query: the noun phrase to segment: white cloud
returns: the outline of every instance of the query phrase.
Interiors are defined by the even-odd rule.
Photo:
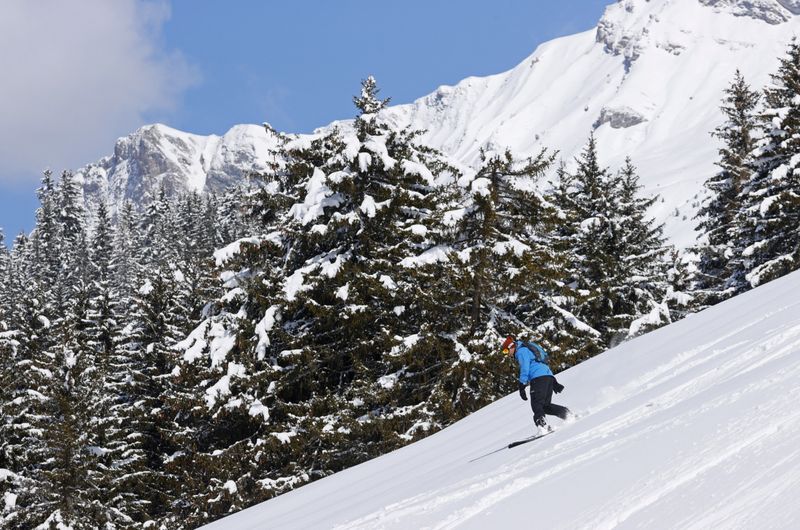
[[[170,13],[169,5],[163,1],[121,0],[83,0],[72,2],[57,0],[4,0],[0,5],[0,181],[8,181],[19,175],[37,173],[48,166],[56,170],[78,167],[110,152],[117,137],[128,133],[144,123],[146,114],[168,111],[176,106],[182,94],[198,77],[178,51],[165,50],[160,32]]]

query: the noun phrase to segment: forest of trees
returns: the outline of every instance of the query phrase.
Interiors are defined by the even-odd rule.
[[[516,388],[512,363],[497,350],[507,333],[538,341],[550,352],[554,371],[563,370],[631,338],[797,268],[800,252],[798,183],[800,107],[800,47],[792,44],[769,88],[759,95],[737,74],[721,101],[725,122],[713,133],[721,142],[719,172],[707,179],[707,199],[700,210],[695,264],[667,244],[648,210],[657,197],[643,197],[633,161],[613,170],[602,166],[592,134],[574,164],[559,163],[557,153],[545,150],[525,159],[510,152],[482,152],[479,167],[461,171],[443,154],[421,143],[419,131],[396,128],[382,118],[383,101],[373,78],[363,81],[354,124],[312,138],[283,136],[270,169],[220,196],[188,194],[172,198],[162,191],[142,206],[85,205],[79,184],[69,172],[41,179],[35,229],[0,247],[0,526],[10,528],[193,528],[432,434]]]

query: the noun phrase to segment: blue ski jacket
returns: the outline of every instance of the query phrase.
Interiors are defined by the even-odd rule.
[[[534,353],[529,348],[524,345],[523,341],[515,341],[516,347],[515,358],[518,363],[520,368],[519,379],[520,383],[526,384],[533,379],[544,376],[554,376],[548,365],[544,363],[547,359],[547,353],[542,349],[540,349],[540,355],[543,362],[538,362]]]

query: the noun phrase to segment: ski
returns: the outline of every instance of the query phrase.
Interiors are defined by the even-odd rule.
[[[526,443],[531,442],[538,439],[548,435],[556,431],[551,431],[544,434],[540,434],[521,440],[513,442],[504,447],[495,450],[472,459],[468,462],[473,462],[481,459],[504,450],[513,448]]]
[[[516,447],[520,445],[528,443],[541,438],[550,434],[555,431],[551,431],[546,433],[537,435],[521,440],[510,443],[507,447],[509,449]]]

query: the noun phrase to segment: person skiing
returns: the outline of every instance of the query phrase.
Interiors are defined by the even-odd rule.
[[[565,387],[558,383],[547,363],[548,356],[544,349],[535,343],[520,341],[509,335],[502,345],[503,354],[513,355],[519,366],[519,376],[518,381],[520,397],[524,400],[528,400],[525,391],[526,386],[530,385],[530,402],[534,417],[534,423],[542,433],[551,431],[545,420],[545,415],[553,415],[565,420],[570,413],[568,408],[551,402],[553,392],[560,393]]]

